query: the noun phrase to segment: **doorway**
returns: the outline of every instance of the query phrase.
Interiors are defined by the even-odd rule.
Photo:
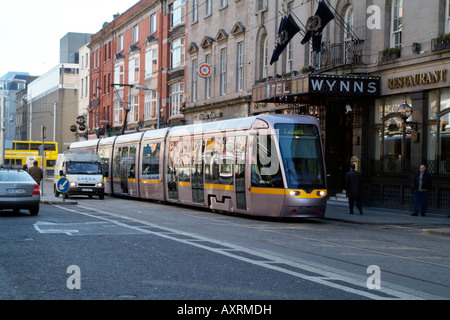
[[[327,173],[327,180],[329,195],[333,195],[345,189],[345,175],[349,170],[350,161],[353,152],[352,147],[353,133],[352,120],[352,116],[345,113],[345,105],[339,103],[332,106],[326,106],[326,118],[325,141],[325,154]]]

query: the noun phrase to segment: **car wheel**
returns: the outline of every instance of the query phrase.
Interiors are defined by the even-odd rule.
[[[104,194],[103,193],[99,195],[99,199],[102,200],[104,200]]]
[[[39,205],[36,206],[32,208],[30,208],[30,215],[34,216],[38,215],[39,211]]]

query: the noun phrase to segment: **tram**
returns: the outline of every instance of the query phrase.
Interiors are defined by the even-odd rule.
[[[69,148],[73,151],[98,153],[103,162],[105,193],[112,195],[133,197],[207,208],[214,210],[255,216],[276,217],[323,217],[326,210],[327,186],[320,128],[315,117],[295,115],[261,115],[252,117],[175,127],[72,143]]]

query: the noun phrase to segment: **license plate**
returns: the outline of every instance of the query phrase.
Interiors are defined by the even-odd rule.
[[[23,194],[25,193],[25,189],[8,189],[5,191],[9,194]]]
[[[91,192],[94,190],[92,189],[82,189],[83,192]]]

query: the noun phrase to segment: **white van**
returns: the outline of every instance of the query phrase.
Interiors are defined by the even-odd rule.
[[[91,199],[94,195],[99,197],[100,200],[104,199],[104,188],[101,159],[97,154],[79,153],[69,151],[58,155],[55,167],[54,178],[54,193],[56,197],[59,197],[60,192],[57,188],[57,183],[60,178],[64,177],[68,179],[70,183],[70,189],[63,195],[66,199],[70,196],[75,195],[88,195]]]

